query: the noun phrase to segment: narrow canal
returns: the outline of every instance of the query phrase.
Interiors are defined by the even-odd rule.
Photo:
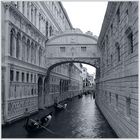
[[[116,134],[114,132],[107,122],[98,109],[91,95],[85,95],[87,96],[83,96],[83,98],[78,99],[78,97],[74,98],[72,101],[68,101],[67,109],[60,112],[54,112],[52,121],[48,129],[52,131],[54,133],[49,132],[45,130],[42,130],[36,133],[32,134],[27,134],[23,127],[24,121],[24,120],[19,121],[9,126],[3,128],[2,131],[2,137],[5,138],[32,138],[81,138],[117,138]],[[32,116],[37,118],[37,115]],[[55,109],[50,109],[53,110]]]

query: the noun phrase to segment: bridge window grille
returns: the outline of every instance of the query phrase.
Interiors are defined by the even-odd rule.
[[[126,113],[127,117],[130,117],[130,106],[131,102],[130,98],[126,98]]]
[[[66,48],[65,50],[65,47],[60,47],[60,52],[65,52]]]
[[[22,71],[22,82],[24,82],[24,73]]]
[[[86,47],[81,47],[81,51],[84,52],[86,52]]]
[[[14,71],[12,70],[10,70],[10,81],[13,81],[14,79]]]

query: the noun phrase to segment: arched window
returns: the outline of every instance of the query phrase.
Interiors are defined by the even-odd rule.
[[[36,64],[36,57],[37,45],[35,43],[34,54],[34,64]]]
[[[52,35],[52,26],[49,27],[50,35],[51,37]]]
[[[17,33],[16,46],[16,58],[19,58],[20,52],[20,38],[21,40],[20,36],[21,38],[20,33]]]
[[[46,21],[46,36],[48,39],[48,21]]]
[[[30,2],[27,2],[27,17],[29,20],[29,14],[30,6]]]
[[[34,45],[32,41],[31,46],[31,63],[33,63],[34,55]]]
[[[22,5],[22,11],[24,15],[25,12],[25,2],[23,0]]]
[[[26,48],[26,39],[24,35],[22,38],[22,60],[25,60],[25,55],[26,51],[25,46]]]
[[[39,67],[41,64],[41,60],[42,54],[42,50],[43,49],[39,48]]]
[[[30,52],[29,54],[30,48],[30,40],[28,38],[27,43],[27,63],[29,60],[29,56]]]
[[[117,57],[119,63],[120,60],[120,46],[118,42],[115,44],[117,52]]]
[[[33,24],[33,5],[31,5],[31,21]]]
[[[10,36],[10,56],[14,56],[14,36],[15,30],[13,29],[11,29]]]

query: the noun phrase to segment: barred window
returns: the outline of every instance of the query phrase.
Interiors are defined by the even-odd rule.
[[[65,47],[60,47],[60,52],[65,52]]]
[[[84,52],[86,52],[86,47],[81,47],[81,51]]]

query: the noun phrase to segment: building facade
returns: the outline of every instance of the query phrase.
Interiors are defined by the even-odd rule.
[[[96,97],[96,102],[99,107],[111,126],[119,137],[128,138],[138,138],[138,2],[109,2],[102,26],[102,27],[98,41],[98,45],[101,51],[101,56],[100,71],[96,79],[97,88]]]
[[[49,106],[53,104],[56,97],[55,93],[59,92],[62,96],[59,100],[60,101],[69,96],[62,95],[69,89],[68,84],[71,84],[71,90],[74,90],[80,87],[80,70],[74,65],[70,66],[66,64],[61,66],[56,67],[50,74],[50,85],[49,92],[46,92],[48,88],[46,85],[47,60],[45,55],[46,41],[48,41],[50,37],[68,30],[72,30],[72,26],[70,21],[65,10],[60,2],[53,2],[48,1],[44,2],[33,2],[26,1],[10,2],[6,2],[2,1],[2,17],[2,54],[1,52],[2,60],[2,119],[2,123],[10,122],[11,121],[23,117],[26,107],[30,113],[36,112],[39,108],[43,108]],[[73,73],[69,72],[69,69],[72,69]],[[77,77],[74,76],[75,74],[79,76]],[[74,96],[71,92],[71,96]]]

